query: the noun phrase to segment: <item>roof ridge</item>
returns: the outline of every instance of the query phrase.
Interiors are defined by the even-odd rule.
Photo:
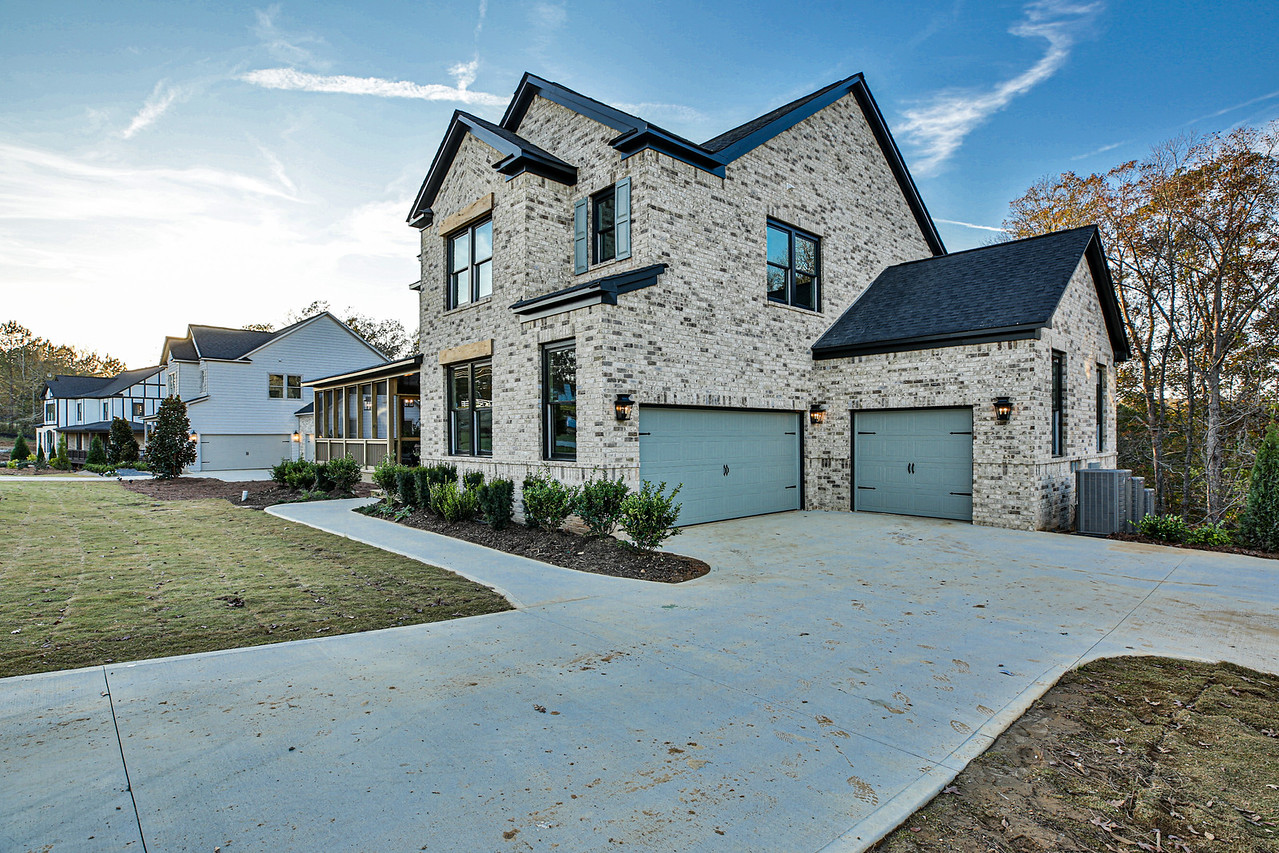
[[[716,150],[710,147],[715,142],[759,122],[761,127],[766,125],[808,102],[843,85],[847,85],[859,77],[859,73],[832,83],[794,99],[780,106],[767,111],[722,132],[701,143],[701,147],[712,153]]]

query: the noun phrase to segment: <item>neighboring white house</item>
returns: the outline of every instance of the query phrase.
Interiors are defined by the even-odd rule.
[[[303,385],[304,380],[329,375],[384,359],[380,352],[332,314],[324,312],[272,332],[199,325],[189,325],[185,337],[166,337],[161,359],[166,395],[176,395],[186,402],[192,433],[197,437],[198,457],[191,470],[202,471],[267,468],[286,458],[296,458],[303,449],[291,447],[295,440],[304,447],[312,446],[312,436],[297,434],[297,411],[313,401],[313,391]]]
[[[113,418],[122,417],[129,421],[139,445],[144,444],[144,420],[154,414],[164,395],[160,366],[153,366],[124,372],[112,377],[58,375],[45,383],[43,419],[36,432],[37,444],[43,447],[47,457],[55,452],[59,435],[66,436],[69,459],[79,464],[84,461],[94,434],[100,435],[106,445]]]

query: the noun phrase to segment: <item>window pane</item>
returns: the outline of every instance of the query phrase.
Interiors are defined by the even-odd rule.
[[[786,270],[770,265],[767,269],[768,278],[767,282],[768,298],[785,302],[787,298],[786,289]]]
[[[544,390],[544,403],[546,407],[547,455],[554,458],[576,459],[576,420],[575,416],[576,382],[576,355],[574,347],[547,350],[543,353],[547,386]]]
[[[472,413],[468,409],[451,412],[452,434],[453,438],[451,450],[452,454],[472,455]]]
[[[615,225],[615,199],[612,193],[598,199],[595,206],[596,218],[596,225],[597,229],[602,230],[612,229]]]
[[[275,374],[270,374],[268,378],[268,394],[270,398],[283,398],[284,379],[283,375]]]
[[[576,450],[576,439],[575,404],[561,404],[552,407],[552,452],[553,456],[575,458]]]
[[[471,265],[470,242],[470,232],[465,232],[453,238],[451,242],[451,271],[456,272],[466,269]]]
[[[474,261],[479,262],[492,258],[492,224],[491,220],[478,226],[474,230],[474,238],[475,242]]]
[[[415,438],[420,436],[420,406],[418,397],[400,397],[401,412],[400,417],[400,436],[406,438]]]
[[[470,282],[470,270],[468,268],[454,274],[452,278],[452,287],[453,305],[456,306],[466,304],[471,301]]]
[[[795,241],[795,270],[815,275],[817,270],[817,244],[813,241],[797,235]]]
[[[451,409],[470,409],[470,367],[464,366],[454,368],[450,371],[452,376],[451,391]]]
[[[811,309],[815,309],[815,280],[813,276],[798,272],[795,274],[794,305],[800,307]]]
[[[477,363],[474,367],[474,392],[476,408],[490,408],[492,404],[492,367],[490,363]]]
[[[476,283],[476,298],[481,299],[491,295],[492,291],[492,260],[481,263],[475,267]]]
[[[476,410],[476,425],[477,429],[476,442],[477,453],[483,455],[492,455],[492,412],[490,408]]]
[[[616,256],[616,236],[614,231],[607,231],[599,234],[599,254],[597,261],[613,260]]]
[[[790,267],[790,259],[789,234],[769,225],[767,232],[767,244],[768,262],[782,267]]]
[[[372,429],[373,421],[373,403],[372,386],[368,384],[360,385],[362,411],[361,412],[361,437],[365,439],[369,439],[373,437]]]

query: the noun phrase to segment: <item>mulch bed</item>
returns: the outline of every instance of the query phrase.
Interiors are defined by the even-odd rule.
[[[709,566],[703,561],[673,553],[635,551],[612,537],[594,538],[567,531],[553,531],[529,528],[513,523],[499,531],[479,521],[463,521],[452,523],[419,510],[401,520],[403,524],[513,554],[575,570],[611,576],[668,583],[678,583],[701,577],[709,572]]]
[[[121,481],[125,489],[156,500],[178,500],[225,499],[238,506],[260,510],[272,505],[297,501],[302,494],[292,489],[280,486],[271,480],[230,482],[212,478],[181,477],[173,480],[135,480]],[[369,497],[375,489],[372,484],[362,482],[355,485],[354,497]],[[249,492],[247,500],[240,500],[245,491]],[[349,497],[349,495],[330,495],[329,497]]]
[[[1279,552],[1272,552],[1246,548],[1239,546],[1214,546],[1197,544],[1168,542],[1133,533],[1112,533],[1107,538],[1113,540],[1180,548],[1242,555],[1268,559],[1279,559]]]

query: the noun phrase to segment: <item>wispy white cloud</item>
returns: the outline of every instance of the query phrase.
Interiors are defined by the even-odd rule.
[[[1037,0],[1024,7],[1024,19],[1008,30],[1017,37],[1043,39],[1048,43],[1042,58],[1026,71],[989,89],[951,89],[939,93],[921,105],[904,111],[903,134],[920,154],[915,169],[922,174],[933,174],[961,146],[966,136],[990,116],[1056,73],[1065,64],[1073,47],[1088,25],[1093,22],[1103,7],[1102,2],[1072,2],[1068,0]]]
[[[241,81],[269,89],[364,95],[388,98],[404,98],[434,101],[453,101],[471,105],[488,106],[504,106],[509,99],[492,94],[470,90],[459,85],[424,84],[367,77],[363,78],[343,75],[328,76],[312,74],[286,68],[254,70],[240,76]],[[461,83],[465,75],[454,74]]]
[[[1072,156],[1069,160],[1076,161],[1086,159],[1115,149],[1130,143],[1129,139],[1102,146],[1093,150],[1077,155]]]
[[[1278,98],[1279,98],[1279,90],[1244,101],[1191,120],[1185,124],[1188,126],[1214,118],[1216,118],[1241,109]]]
[[[999,227],[989,226],[942,218],[934,218],[935,222],[963,227],[973,229],[999,233],[1009,233],[1004,229]]]
[[[476,78],[479,63],[478,56],[469,62],[463,63],[458,63],[449,68],[448,72],[450,76],[454,78],[455,87],[460,91],[466,91],[470,85]]]
[[[310,46],[325,46],[324,39],[314,34],[287,32],[281,29],[276,22],[280,12],[280,4],[274,4],[263,10],[255,10],[255,24],[252,28],[252,32],[275,60],[286,63],[313,66],[324,65],[317,60]]]
[[[526,11],[529,26],[528,35],[528,44],[531,54],[545,61],[553,46],[556,38],[566,23],[568,15],[565,0],[541,0],[532,4]]]
[[[180,87],[170,86],[162,79],[155,87],[127,128],[120,132],[120,136],[125,139],[130,139],[138,133],[154,123],[178,100],[186,97],[186,90]]]

